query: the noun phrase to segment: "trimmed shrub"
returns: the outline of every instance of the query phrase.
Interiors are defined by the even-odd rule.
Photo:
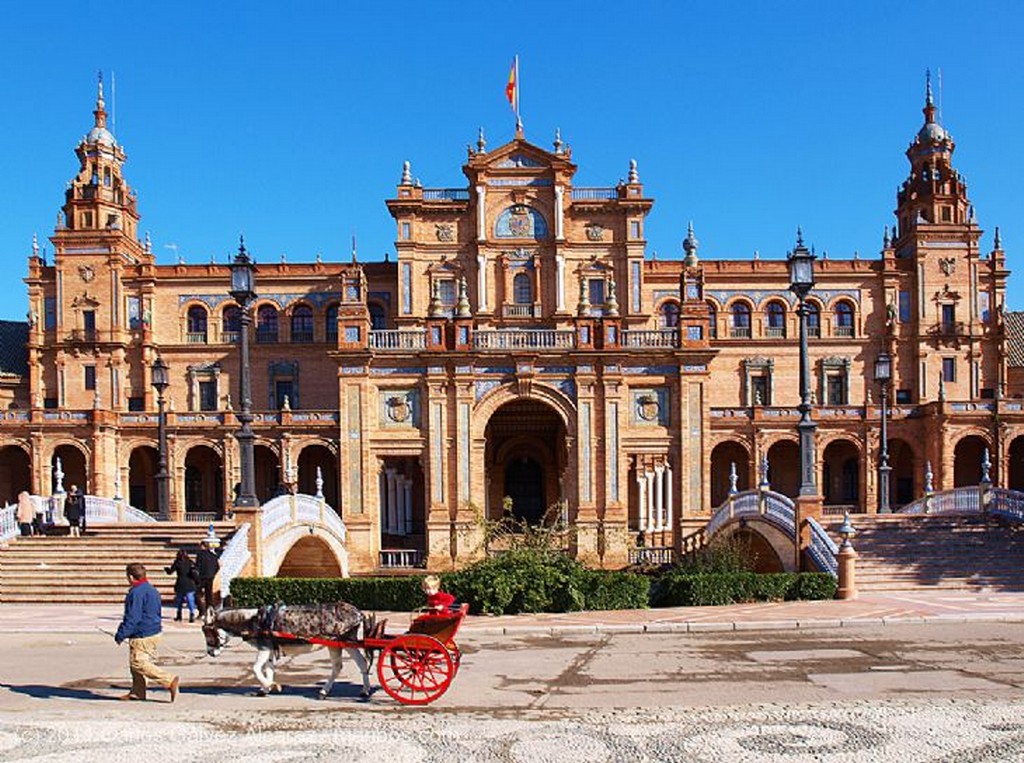
[[[278,602],[289,604],[308,604],[339,601],[347,601],[362,609],[371,610],[409,611],[425,604],[421,586],[422,576],[394,577],[314,578],[237,578],[230,584],[236,607],[255,607]]]
[[[830,575],[823,573],[781,573],[759,574],[748,572],[717,573],[705,572],[694,573],[684,568],[676,568],[665,573],[654,581],[651,592],[651,606],[658,607],[719,605],[760,601],[776,601],[802,599],[826,599],[835,598],[836,582]]]

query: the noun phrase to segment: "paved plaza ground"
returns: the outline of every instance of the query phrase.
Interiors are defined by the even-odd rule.
[[[251,649],[239,646],[214,659],[206,657],[198,627],[168,622],[162,650],[164,664],[182,676],[182,693],[174,705],[156,688],[144,704],[114,701],[128,686],[126,647],[117,648],[105,632],[117,626],[117,608],[0,607],[0,760],[93,761],[361,761],[820,761],[1024,761],[1024,596],[1017,594],[957,595],[868,596],[856,602],[824,602],[506,618],[471,618],[462,635],[464,664],[448,693],[429,708],[402,708],[380,690],[367,702],[359,701],[357,672],[348,662],[330,700],[315,699],[327,667],[322,653],[284,659],[278,675],[285,693],[265,698],[252,696]],[[403,629],[397,614],[391,631]]]

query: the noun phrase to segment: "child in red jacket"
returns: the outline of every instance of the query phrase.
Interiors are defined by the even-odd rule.
[[[440,590],[440,578],[435,575],[429,575],[422,580],[422,589],[426,597],[427,608],[439,612],[446,611],[455,601],[455,596]]]

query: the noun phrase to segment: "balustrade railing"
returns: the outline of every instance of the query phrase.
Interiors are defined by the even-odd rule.
[[[573,349],[575,344],[575,332],[571,330],[541,329],[510,329],[506,330],[476,331],[473,335],[474,349],[481,350],[539,349]]]
[[[571,200],[591,201],[618,199],[618,189],[614,187],[576,187],[571,190]]]
[[[156,517],[146,512],[131,506],[126,501],[91,495],[85,495],[83,499],[87,523],[148,523],[158,521]]]
[[[731,495],[715,512],[705,529],[707,537],[711,537],[729,522],[745,517],[758,517],[776,526],[792,538],[796,537],[795,518],[795,507],[793,501],[787,497],[773,491],[756,488]]]
[[[240,331],[235,331],[225,330],[221,332],[221,342],[228,344],[237,344],[240,340]]]
[[[371,349],[380,350],[402,351],[407,350],[423,350],[426,345],[426,331],[421,329],[409,330],[390,330],[377,330],[369,332],[369,345]]]
[[[185,511],[185,522],[191,522],[202,523],[206,524],[217,521],[218,517],[218,512],[193,512]]]
[[[813,517],[809,517],[807,521],[810,528],[810,543],[807,550],[809,556],[820,571],[829,573],[834,577],[838,577],[838,563],[837,559],[838,547],[825,530]]]
[[[454,188],[424,188],[422,198],[427,201],[469,201],[469,193],[468,189]]]
[[[19,534],[19,530],[17,520],[17,504],[4,506],[0,511],[0,542],[5,542],[15,537]]]
[[[751,338],[751,331],[750,327],[738,327],[734,326],[730,328],[730,338]]]
[[[980,501],[979,488],[975,486],[968,486],[926,495],[901,508],[898,513],[905,514],[976,513],[980,511]]]
[[[1024,493],[1016,490],[1001,488],[993,488],[990,492],[988,506],[989,513],[1000,516],[1011,521],[1018,523],[1024,522]]]
[[[207,344],[207,332],[186,332],[186,344]]]
[[[783,327],[767,327],[765,330],[767,338],[786,338],[786,329]]]
[[[532,304],[507,304],[502,306],[502,313],[504,318],[533,318],[535,315],[535,306]]]
[[[633,547],[628,549],[628,563],[632,565],[664,565],[673,564],[675,560],[675,552],[673,548],[668,546],[661,547]]]
[[[249,549],[249,541],[250,523],[244,523],[237,528],[232,536],[225,545],[220,557],[220,585],[222,597],[227,597],[230,593],[231,582],[241,574],[251,557],[251,553]]]
[[[627,330],[622,332],[622,346],[630,348],[674,348],[678,346],[678,329],[674,328],[669,329],[647,330]]]
[[[379,552],[379,566],[384,569],[422,568],[425,564],[425,556],[424,551],[415,549],[381,549]]]
[[[834,335],[838,337],[854,337],[854,326],[834,326]]]

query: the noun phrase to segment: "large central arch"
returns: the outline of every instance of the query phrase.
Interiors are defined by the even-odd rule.
[[[542,522],[550,507],[562,499],[564,494],[564,478],[569,459],[565,421],[556,409],[546,402],[532,397],[518,397],[502,404],[488,418],[485,430],[485,466],[488,516],[491,520],[501,518],[508,508],[513,517],[535,525]]]

